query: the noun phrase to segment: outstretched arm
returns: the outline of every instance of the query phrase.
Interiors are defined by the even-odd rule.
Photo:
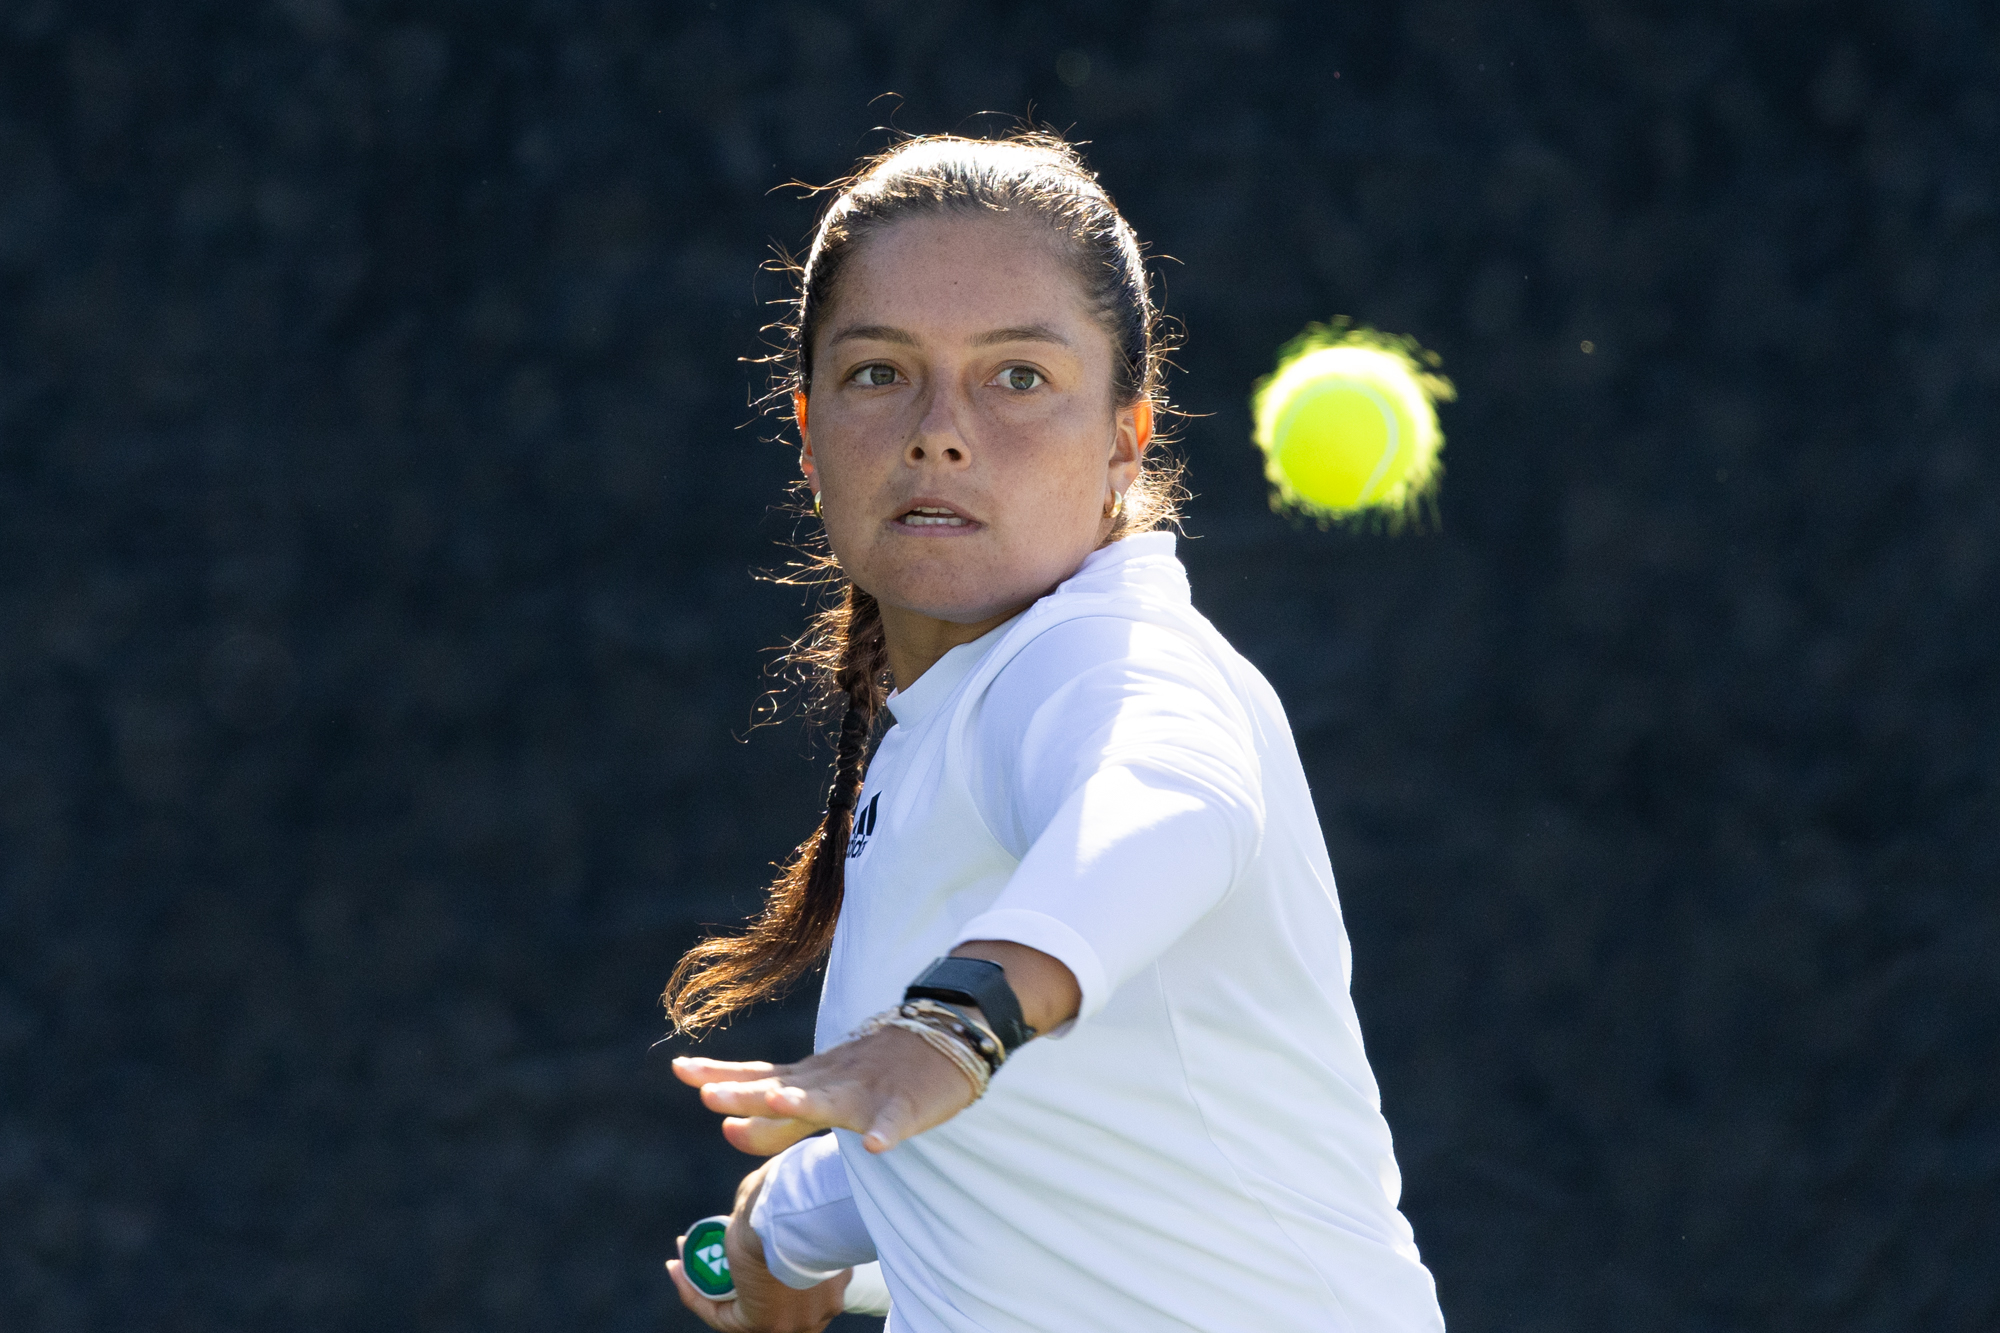
[[[1262,839],[1260,768],[1249,722],[1217,666],[1177,632],[1107,618],[1072,622],[1042,635],[1000,676],[981,709],[975,790],[990,826],[1022,863],[990,909],[967,923],[953,955],[994,961],[1003,968],[1028,1024],[1044,1035],[1092,1012],[1221,902]],[[740,1150],[764,1156],[823,1128],[847,1128],[877,1153],[950,1118],[972,1102],[975,1090],[949,1060],[909,1032],[890,1027],[789,1065],[739,1064],[684,1058],[675,1062],[677,1076],[703,1090],[703,1103],[726,1116],[724,1135]]]
[[[973,1101],[973,1088],[946,1058],[910,1032],[889,1028],[788,1065],[681,1057],[674,1061],[674,1072],[686,1083],[701,1088],[704,1105],[725,1115],[723,1131],[730,1144],[753,1155],[772,1155],[825,1128],[846,1128],[862,1135],[865,1147],[877,1153],[950,1118]],[[1001,965],[1030,1026],[1044,1033],[1075,1017],[1082,993],[1068,967],[1050,955],[1011,941],[971,941],[952,950],[954,956],[984,959]]]

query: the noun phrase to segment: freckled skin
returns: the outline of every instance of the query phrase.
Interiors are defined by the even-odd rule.
[[[1136,477],[1151,422],[1144,408],[1117,405],[1113,391],[1114,346],[1042,224],[1012,218],[943,216],[905,219],[866,239],[850,257],[815,345],[813,379],[799,405],[803,471],[821,498],[828,541],[851,579],[880,602],[894,679],[906,686],[951,646],[970,641],[1028,605],[1071,574],[1110,529],[1104,510]],[[913,526],[904,517],[919,502],[949,508],[970,522],[962,526]],[[996,336],[1034,328],[1049,336]]]

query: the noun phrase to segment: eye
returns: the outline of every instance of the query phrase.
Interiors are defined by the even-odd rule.
[[[892,385],[897,381],[897,373],[893,367],[880,363],[872,363],[858,368],[850,377],[850,383],[868,387],[882,387]]]
[[[1007,388],[1015,391],[1026,392],[1041,386],[1046,381],[1040,371],[1025,366],[1016,366],[1005,369],[999,377],[1001,383]]]

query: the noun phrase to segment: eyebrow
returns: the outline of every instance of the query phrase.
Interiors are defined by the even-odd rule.
[[[1069,348],[1070,342],[1046,324],[1032,324],[992,330],[973,337],[972,345],[982,347],[1015,342],[1045,342]],[[860,340],[884,342],[902,346],[916,346],[918,339],[908,331],[885,325],[852,325],[838,330],[828,342],[829,347],[848,341]]]
[[[837,331],[828,341],[829,347],[848,341],[859,340],[886,342],[906,346],[915,346],[918,340],[909,332],[885,325],[851,325]]]
[[[1045,342],[1068,347],[1069,341],[1047,325],[1041,324],[996,329],[977,336],[972,341],[975,346],[988,346],[1016,342]]]

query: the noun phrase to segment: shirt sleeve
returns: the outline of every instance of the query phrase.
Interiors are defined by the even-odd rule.
[[[833,1134],[806,1139],[775,1157],[751,1214],[750,1224],[763,1243],[766,1263],[773,1275],[790,1288],[805,1289],[826,1281],[845,1269],[875,1261],[877,1253],[857,1204]]]
[[[1077,1021],[1088,1020],[1120,985],[1148,966],[1223,899],[1261,844],[1264,814],[1259,761],[1252,723],[1220,666],[1188,637],[1162,626],[1108,617],[1088,617],[1054,626],[1028,645],[995,678],[972,721],[969,747],[974,795],[993,833],[1021,863],[990,909],[966,923],[956,940],[995,939],[1023,943],[1068,965],[1083,994]]]

